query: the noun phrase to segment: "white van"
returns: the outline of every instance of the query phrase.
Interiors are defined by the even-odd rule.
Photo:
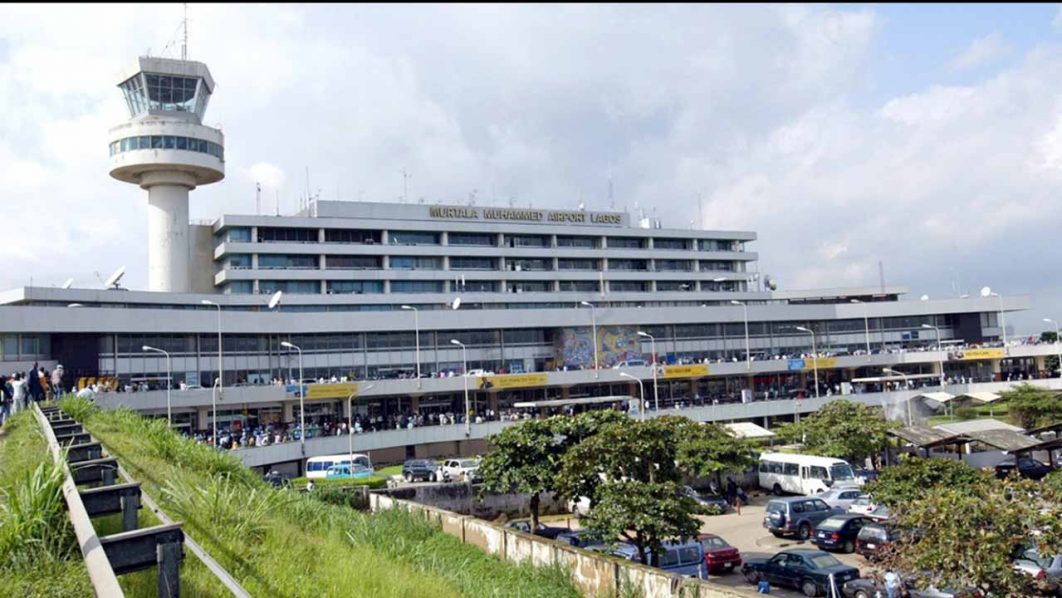
[[[342,454],[313,457],[307,459],[305,469],[306,477],[311,479],[318,478],[326,478],[329,468],[336,466],[341,466],[345,465],[349,468],[351,461],[351,455],[347,453]],[[369,456],[365,454],[353,454],[353,459],[355,464],[363,466],[371,471],[372,467]]]
[[[758,471],[759,486],[780,496],[783,492],[805,495],[815,495],[832,487],[861,486],[865,481],[861,478],[856,478],[849,463],[840,459],[818,456],[783,453],[765,453],[760,455]]]

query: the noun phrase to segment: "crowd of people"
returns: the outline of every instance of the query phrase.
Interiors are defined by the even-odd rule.
[[[16,413],[24,409],[29,409],[32,402],[38,402],[56,399],[64,393],[64,368],[60,363],[51,373],[35,362],[30,370],[23,372],[17,372],[7,376],[0,375],[0,425]]]

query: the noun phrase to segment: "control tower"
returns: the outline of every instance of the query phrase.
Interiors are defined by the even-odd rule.
[[[121,181],[136,184],[148,192],[148,235],[149,291],[190,292],[189,261],[189,190],[224,179],[224,140],[222,131],[202,125],[202,120],[215,84],[206,65],[195,61],[142,57],[118,86],[123,92],[130,115],[129,120],[109,130],[111,176]]]

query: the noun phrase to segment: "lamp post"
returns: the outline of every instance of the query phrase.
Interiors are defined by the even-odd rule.
[[[462,377],[464,381],[465,413],[465,428],[466,438],[470,437],[471,429],[471,412],[469,400],[468,381],[467,354],[467,349],[465,344],[455,339],[451,339],[450,343],[461,347],[462,351],[463,366]]]
[[[213,442],[215,449],[218,447],[217,422],[216,415],[216,406],[219,387],[220,379],[216,377],[212,390],[212,432]]]
[[[417,387],[419,390],[422,386],[421,377],[421,363],[419,337],[419,310],[413,306],[407,305],[402,305],[401,310],[412,310],[414,314],[415,330],[416,356],[416,365]]]
[[[645,401],[644,386],[642,380],[626,372],[622,372],[618,375],[621,377],[629,378],[636,381],[638,384],[640,389],[639,408],[639,414],[641,421],[645,422]]]
[[[922,324],[921,327],[925,329],[931,329],[935,330],[940,371],[940,386],[943,391],[945,384],[944,359],[941,343],[940,329],[937,326],[929,324]]]
[[[363,389],[358,389],[356,390],[348,396],[347,404],[348,410],[348,449],[350,464],[350,470],[352,477],[354,464],[353,455],[353,423],[352,402],[353,398],[361,392],[365,392],[374,388],[374,385],[370,384]]]
[[[218,303],[205,299],[200,301],[202,305],[210,305],[216,307],[218,311],[218,369],[219,367],[218,379],[220,380],[218,393],[221,395],[223,386],[223,363],[222,340],[221,307]]]
[[[1005,354],[1009,355],[1007,344],[1005,320],[1002,298],[1000,294],[991,291],[990,287],[985,286],[981,290],[981,296],[986,298],[993,296],[997,298],[999,303],[1000,326],[1003,345]]]
[[[141,347],[144,352],[154,352],[163,354],[166,358],[167,368],[167,415],[168,425],[172,428],[171,396],[170,393],[172,386],[172,374],[171,359],[170,355],[167,351],[149,346],[145,345]]]
[[[900,375],[903,378],[905,390],[909,390],[909,385],[907,375],[901,372],[888,368],[883,368],[883,373],[891,373]],[[907,398],[907,418],[909,427],[913,425],[912,421],[911,404],[912,396]]]
[[[1052,323],[1055,325],[1056,337],[1055,344],[1058,351],[1058,357],[1059,361],[1058,365],[1061,378],[1062,376],[1062,335],[1060,335],[1060,327],[1058,321],[1048,318],[1043,318],[1043,322]]]
[[[817,369],[817,353],[816,336],[813,330],[799,326],[794,329],[811,334],[812,339],[813,361],[813,368],[815,388],[815,397],[819,399],[819,385]]]
[[[658,385],[657,383],[657,368],[655,342],[655,337],[652,335],[643,331],[639,331],[636,333],[640,336],[649,338],[651,342],[651,349],[653,357],[652,364],[653,381],[654,391],[654,398],[655,406],[654,408],[658,413],[659,409]]]
[[[304,378],[302,353],[301,348],[287,341],[283,341],[280,345],[290,349],[294,349],[298,352],[300,377],[299,378],[298,385],[300,404],[300,447],[302,455],[305,456],[305,442],[306,434],[304,401],[305,389],[303,383]]]
[[[739,305],[743,308],[746,354],[747,370],[751,370],[751,357],[749,336],[748,319],[747,304],[743,301],[732,300],[729,302],[733,305]]]
[[[587,301],[581,301],[579,305],[589,307],[591,311],[592,323],[592,341],[594,345],[593,353],[594,357],[594,371],[595,379],[599,379],[599,369],[598,348],[595,306]]]
[[[871,352],[869,334],[869,324],[867,304],[857,299],[853,298],[849,302],[863,305],[865,329],[865,337],[867,357],[868,363],[871,359]]]

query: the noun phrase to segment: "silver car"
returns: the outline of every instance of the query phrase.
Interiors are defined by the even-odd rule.
[[[816,496],[832,507],[838,507],[847,511],[856,499],[862,495],[862,491],[856,487],[842,487],[838,488],[832,488]]]

